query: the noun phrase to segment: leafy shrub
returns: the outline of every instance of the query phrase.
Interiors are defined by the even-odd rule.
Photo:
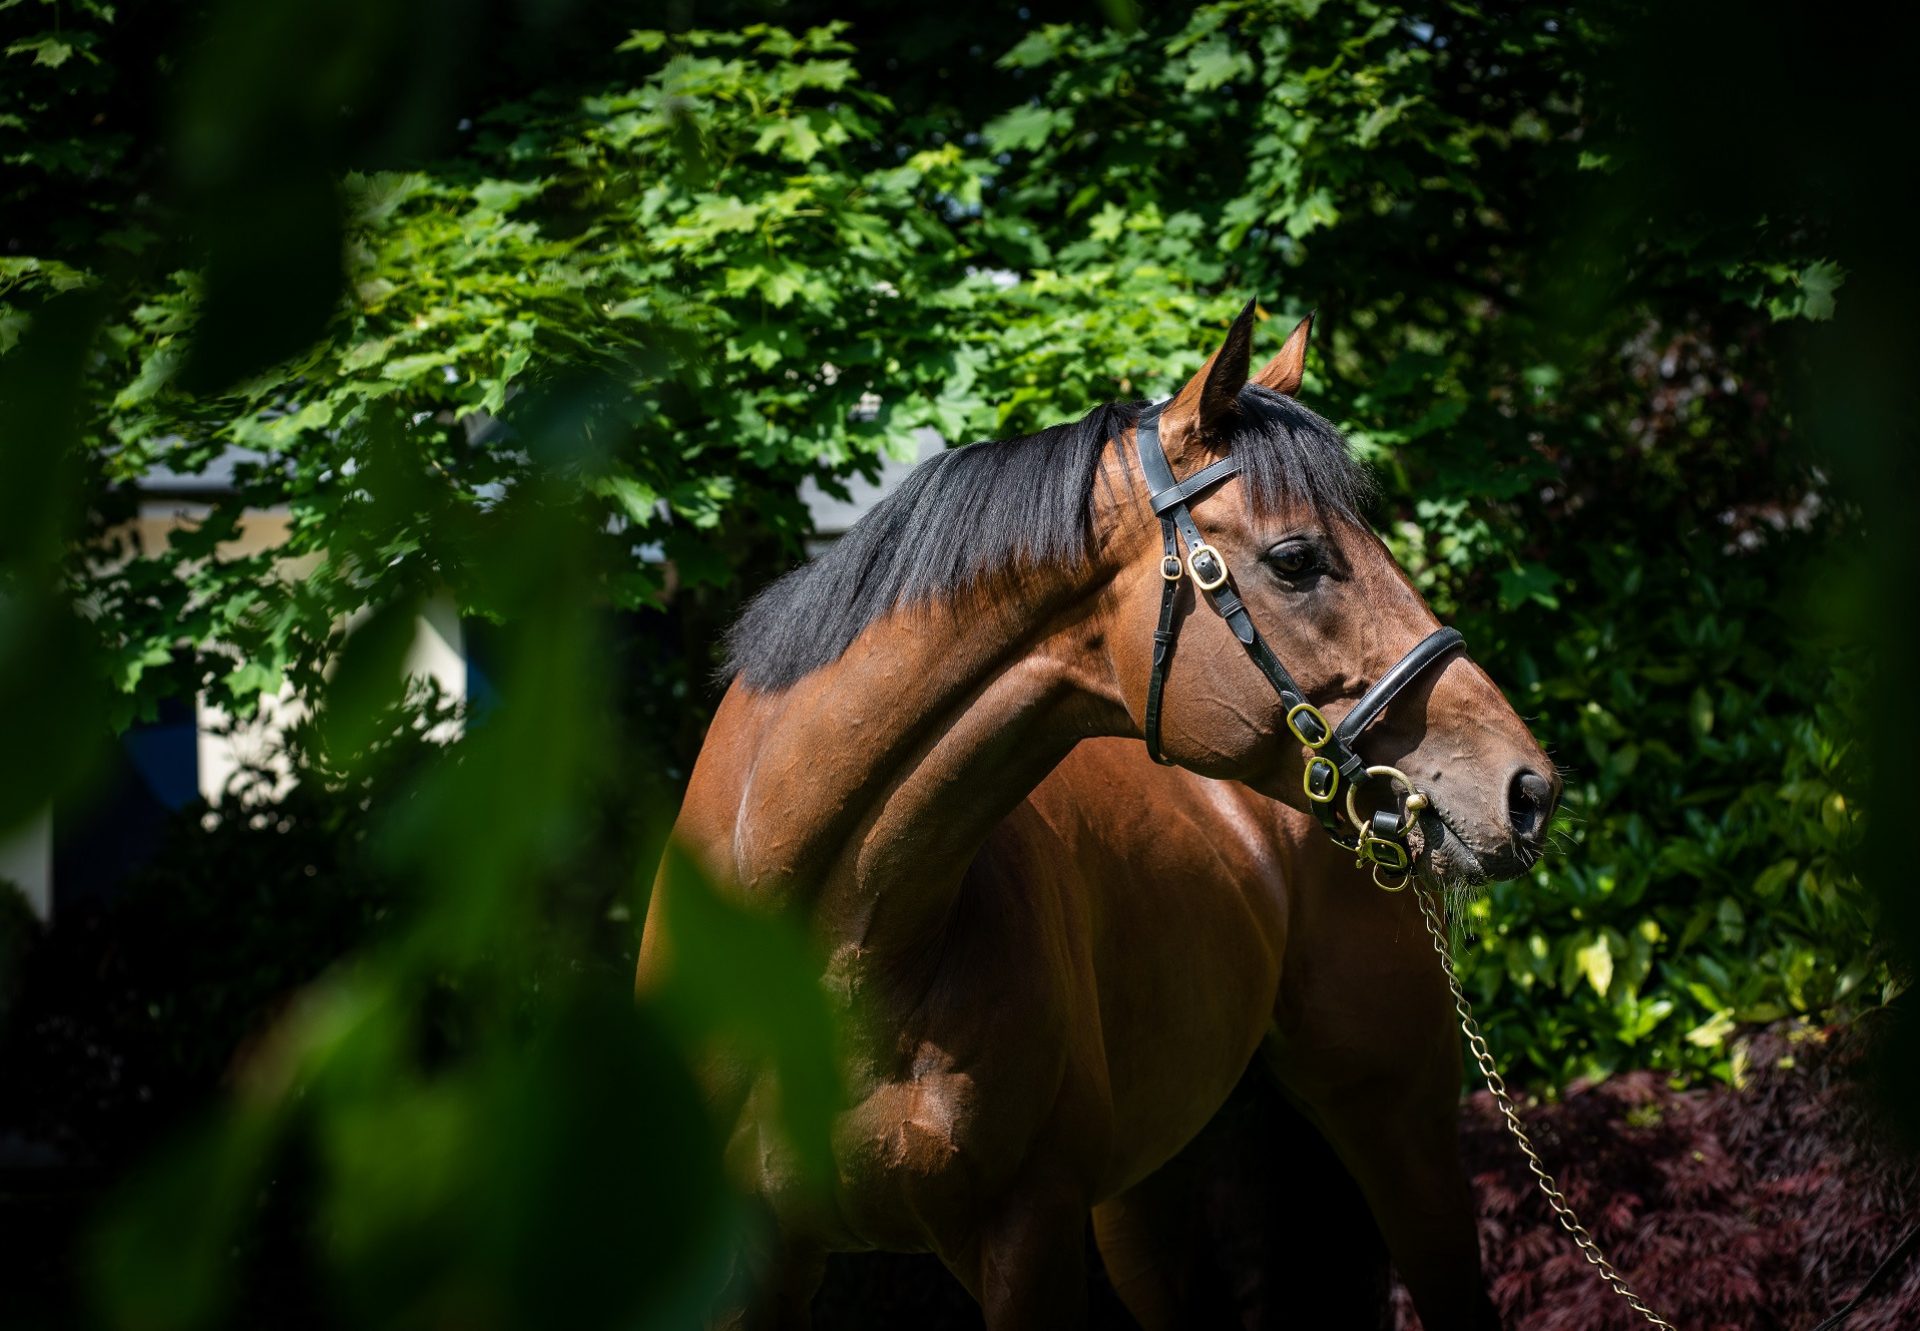
[[[1870,910],[1853,867],[1860,845],[1861,754],[1851,741],[1860,704],[1859,664],[1846,654],[1813,655],[1773,582],[1749,565],[1774,559],[1705,553],[1695,562],[1682,550],[1671,569],[1625,562],[1612,552],[1575,561],[1589,570],[1554,619],[1550,664],[1520,696],[1568,774],[1568,810],[1556,852],[1528,878],[1497,886],[1469,917],[1479,940],[1469,986],[1505,1060],[1562,1082],[1635,1066],[1736,1077],[1743,1059],[1740,1032],[1752,1024],[1879,1001],[1890,978],[1868,949]],[[1591,607],[1579,592],[1598,583],[1613,599]],[[1790,562],[1807,542],[1794,540],[1776,556]]]

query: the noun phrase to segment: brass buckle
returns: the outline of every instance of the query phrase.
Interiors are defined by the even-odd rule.
[[[1308,799],[1316,803],[1330,803],[1336,798],[1340,782],[1339,770],[1331,760],[1323,756],[1315,755],[1308,760],[1303,776],[1303,787]],[[1316,773],[1325,773],[1323,790],[1316,790],[1315,779]]]
[[[1289,709],[1285,719],[1286,725],[1298,741],[1310,749],[1316,750],[1325,746],[1330,740],[1334,730],[1321,712],[1310,703],[1304,701]],[[1299,729],[1295,718],[1304,711],[1317,721],[1320,727],[1320,737],[1317,741],[1310,739]],[[1355,827],[1360,825],[1356,818]]]
[[[1409,851],[1399,843],[1374,837],[1369,833],[1364,833],[1357,848],[1356,867],[1370,866],[1372,880],[1382,891],[1395,892],[1403,890],[1411,880],[1411,861]]]
[[[1187,569],[1193,575],[1196,585],[1203,591],[1215,590],[1227,581],[1228,569],[1224,559],[1218,550],[1203,541],[1189,550],[1186,562]],[[1218,571],[1215,577],[1209,580],[1201,574],[1197,562],[1203,554],[1211,557]]]
[[[1170,554],[1163,556],[1161,571],[1162,578],[1169,582],[1177,582],[1182,578],[1184,570],[1178,555]]]
[[[1370,833],[1363,836],[1358,849],[1358,860],[1355,866],[1370,865],[1393,872],[1404,873],[1410,868],[1410,854],[1402,843],[1373,837]]]

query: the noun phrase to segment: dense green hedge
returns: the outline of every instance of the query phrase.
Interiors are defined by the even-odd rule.
[[[1708,557],[1649,569],[1609,552],[1559,561],[1570,577],[1561,605],[1506,655],[1522,680],[1537,661],[1540,679],[1513,690],[1568,773],[1567,811],[1556,854],[1529,878],[1496,887],[1469,917],[1479,938],[1470,984],[1503,1061],[1539,1068],[1555,1080],[1637,1066],[1737,1077],[1744,1057],[1742,1027],[1792,1014],[1832,1015],[1850,1001],[1880,1002],[1889,978],[1869,957],[1867,908],[1853,868],[1860,844],[1861,753],[1851,740],[1860,699],[1854,664],[1841,652],[1803,655],[1805,614],[1744,558]]]

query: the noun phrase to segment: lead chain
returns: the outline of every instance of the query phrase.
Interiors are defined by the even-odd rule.
[[[1495,1103],[1557,1219],[1589,1263],[1611,1290],[1655,1327],[1678,1331],[1673,1325],[1652,1311],[1628,1286],[1579,1219],[1535,1149],[1476,1022],[1454,968],[1451,951],[1428,891],[1423,884],[1414,894],[1447,979],[1462,1032]]]

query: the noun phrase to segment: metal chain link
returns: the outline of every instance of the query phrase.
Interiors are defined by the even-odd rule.
[[[1460,1026],[1486,1084],[1540,1188],[1561,1225],[1602,1280],[1652,1326],[1678,1331],[1673,1325],[1652,1311],[1626,1284],[1575,1213],[1531,1142],[1475,1019],[1454,968],[1451,950],[1427,887],[1421,883],[1414,892],[1449,985]]]

